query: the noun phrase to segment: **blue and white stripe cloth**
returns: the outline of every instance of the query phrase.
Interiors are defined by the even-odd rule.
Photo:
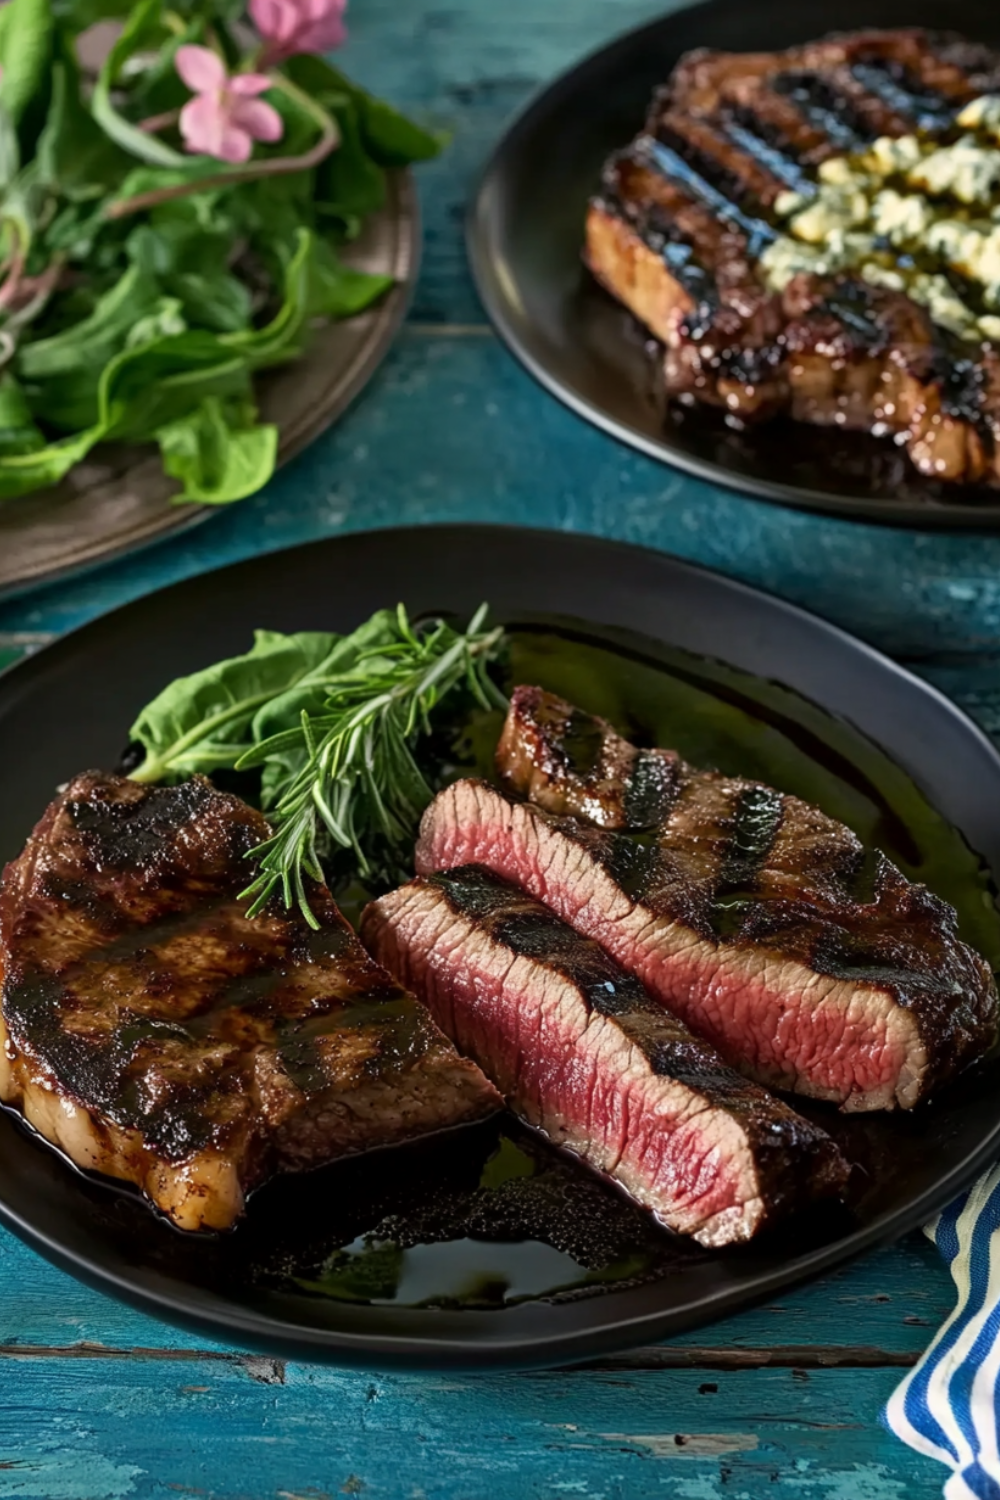
[[[957,1291],[957,1306],[922,1358],[893,1394],[883,1414],[886,1425],[915,1450],[949,1466],[953,1471],[944,1487],[945,1500],[1000,1500],[1000,1267],[1000,1165],[980,1179],[969,1192],[950,1205],[925,1230],[948,1263]]]

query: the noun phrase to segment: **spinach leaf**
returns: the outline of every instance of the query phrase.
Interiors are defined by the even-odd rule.
[[[338,103],[326,102],[336,117],[341,136],[340,145],[316,168],[315,193],[317,209],[322,216],[341,219],[352,238],[356,234],[364,217],[379,210],[385,201],[385,180],[383,170],[370,158],[365,149],[355,101],[346,95],[340,95]]]
[[[396,167],[435,157],[447,142],[447,135],[424,129],[387,104],[356,85],[322,57],[303,54],[288,61],[285,69],[297,85],[336,109],[337,100],[345,96],[353,102],[357,111],[362,139],[369,155],[379,166]]]
[[[23,344],[18,353],[15,370],[24,385],[34,415],[55,427],[70,431],[102,421],[99,382],[110,360],[123,349],[134,326],[156,306],[159,291],[158,283],[135,265],[100,298],[91,316],[50,337]]]
[[[40,180],[51,190],[74,200],[99,198],[119,184],[129,164],[129,157],[102,131],[81,98],[79,71],[71,51],[63,47],[52,68],[52,95],[47,119],[38,141],[37,157]]]
[[[290,635],[258,629],[249,653],[213,664],[200,672],[175,680],[145,707],[130,729],[130,738],[143,746],[147,756],[131,777],[142,782],[182,780],[195,773],[231,766],[251,744],[251,726],[257,713],[269,702],[290,691],[323,665],[341,638],[326,632],[306,632]]]
[[[30,106],[44,98],[52,54],[53,20],[50,0],[9,0],[0,13],[0,103],[16,126]]]
[[[393,277],[353,269],[343,264],[330,244],[325,241],[316,240],[314,254],[312,305],[316,313],[335,318],[344,318],[362,311],[394,286]]]
[[[0,499],[14,498],[57,482],[86,455],[104,434],[98,426],[33,451],[17,454],[0,455]]]
[[[273,474],[277,453],[278,431],[274,425],[253,425],[254,407],[247,403],[223,403],[216,397],[205,397],[194,412],[158,429],[156,435],[162,453],[165,472],[181,481],[185,500],[214,504],[228,503],[256,493]]]
[[[45,447],[45,439],[33,419],[23,392],[12,374],[8,370],[0,378],[0,458],[15,455],[34,454]]]

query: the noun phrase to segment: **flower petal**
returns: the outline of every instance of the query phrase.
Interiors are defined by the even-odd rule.
[[[273,80],[267,74],[252,74],[248,73],[235,75],[229,80],[228,91],[234,95],[249,96],[257,95],[273,87]]]
[[[208,48],[193,44],[186,44],[178,48],[175,57],[175,65],[179,75],[188,88],[197,93],[207,93],[219,90],[224,87],[227,76],[225,67],[221,59]]]
[[[241,99],[235,100],[229,114],[229,119],[232,125],[249,133],[253,138],[265,142],[273,142],[279,140],[283,133],[283,119],[274,107],[260,99]]]
[[[255,25],[263,38],[280,46],[294,33],[300,21],[299,8],[290,0],[250,0],[250,13]]]
[[[346,28],[340,14],[331,13],[319,19],[299,32],[295,39],[295,52],[319,53],[333,50],[343,45],[347,35]]]
[[[179,119],[179,129],[188,151],[219,157],[219,149],[225,126],[225,115],[217,98],[209,94],[198,94],[182,108]]]
[[[252,140],[249,132],[229,118],[225,125],[216,155],[222,160],[235,164],[240,164],[249,160],[252,150]]]

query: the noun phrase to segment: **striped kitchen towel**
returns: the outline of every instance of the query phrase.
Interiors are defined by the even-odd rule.
[[[949,1466],[954,1471],[944,1486],[945,1500],[1000,1500],[1000,1404],[1000,1165],[981,1178],[970,1191],[950,1205],[925,1231],[948,1262],[957,1292],[957,1305],[924,1356],[893,1394],[883,1414],[886,1425],[914,1449]]]

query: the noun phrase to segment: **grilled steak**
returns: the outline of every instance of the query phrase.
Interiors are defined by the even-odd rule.
[[[957,937],[955,912],[922,886],[910,883],[879,851],[868,855],[850,831],[806,803],[756,783],[692,769],[670,751],[637,751],[604,723],[537,689],[517,689],[497,757],[512,791],[504,793],[480,781],[461,781],[442,792],[424,815],[416,867],[424,873],[474,861],[523,886],[580,931],[594,938],[729,1061],[762,1082],[860,1110],[912,1106],[987,1049],[997,1032],[998,999],[989,967]]]
[[[712,1046],[696,1038],[594,941],[575,932],[529,895],[477,865],[418,879],[369,906],[362,921],[362,936],[373,955],[426,1002],[438,1022],[466,1055],[473,1057],[528,1122],[612,1177],[671,1228],[712,1247],[750,1238],[766,1220],[844,1187],[848,1170],[835,1145],[823,1132],[726,1066]]]
[[[226,1228],[241,1212],[246,1193],[274,1172],[305,1168],[489,1114],[502,1102],[477,1067],[458,1056],[419,1003],[371,961],[323,887],[313,886],[309,900],[319,928],[274,907],[250,921],[238,894],[248,882],[247,855],[270,831],[261,815],[200,777],[175,788],[147,788],[114,776],[86,772],[50,805],[19,858],[6,867],[0,892],[3,1046],[0,1050],[0,1096],[78,1165],[136,1183],[181,1229]]]
[[[588,214],[585,257],[596,278],[663,343],[666,394],[688,404],[720,406],[737,424],[785,413],[798,420],[895,436],[921,472],[936,479],[1000,485],[1000,97],[1000,57],[984,48],[933,39],[918,31],[855,33],[774,54],[691,53],[655,98],[641,135],[609,162]]]

